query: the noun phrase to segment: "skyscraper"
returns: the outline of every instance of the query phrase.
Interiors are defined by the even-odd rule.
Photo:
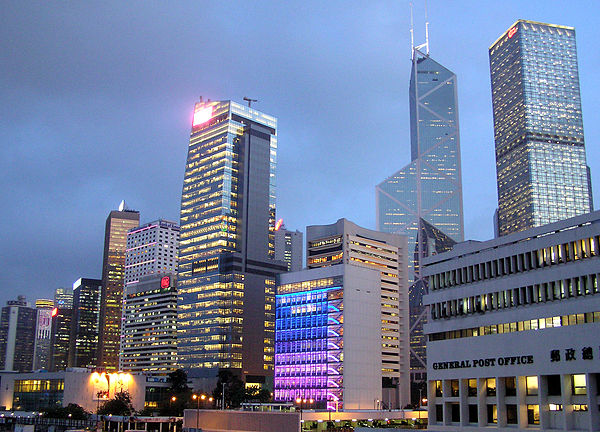
[[[518,20],[489,49],[494,120],[496,163],[499,207],[498,212],[498,229],[500,236],[590,212],[593,207],[589,171],[586,162],[575,36],[575,29],[569,27]]]
[[[160,219],[131,230],[127,233],[127,242],[125,262],[125,286],[138,282],[141,277],[153,274],[164,273],[176,273],[179,248],[179,225],[169,221]]]
[[[102,301],[101,294],[101,280],[96,279],[80,278],[73,285],[73,309],[69,342],[70,342],[68,363],[69,367],[98,367],[98,342],[101,329],[99,325],[100,321],[100,310]]]
[[[71,327],[73,311],[72,308],[72,296],[71,299],[71,307],[59,306],[52,310],[52,324],[51,339],[50,362],[50,371],[58,371],[65,370],[68,366],[71,335]]]
[[[165,273],[144,275],[136,282],[126,286],[125,291],[119,369],[128,372],[144,372],[154,375],[165,375],[177,369],[177,296],[176,281],[174,275]]]
[[[52,329],[52,311],[54,308],[54,300],[48,299],[38,299],[36,302],[36,334],[34,352],[33,370],[43,369],[48,370],[50,366],[51,331]]]
[[[98,367],[108,370],[116,370],[118,366],[118,355],[119,351],[123,294],[125,267],[125,254],[127,238],[127,232],[139,225],[139,212],[127,209],[124,200],[117,211],[111,211],[106,221],[102,278],[101,306],[100,311],[100,328],[97,357],[98,361]]]
[[[273,375],[275,274],[286,270],[285,264],[274,261],[275,189],[275,171],[277,144],[277,118],[231,101],[196,102],[194,112],[182,193],[181,210],[180,254],[178,278],[178,356],[180,365],[192,376],[213,378],[219,369],[229,369],[240,374],[248,382],[263,383]]]
[[[307,268],[311,269],[341,264],[377,270],[379,274],[380,309],[379,307],[380,330],[377,335],[380,340],[382,389],[378,399],[383,401],[383,407],[392,409],[401,408],[410,403],[409,348],[409,325],[407,259],[407,237],[403,236],[375,231],[363,228],[345,219],[341,219],[330,225],[315,225],[307,227]]]
[[[24,296],[18,296],[17,300],[8,301],[6,306],[2,308],[0,320],[0,370],[28,372],[32,370],[33,364],[35,339],[36,321],[36,309],[30,307]]]
[[[409,92],[410,106],[411,162],[406,166],[376,186],[377,214],[377,230],[407,235],[409,254],[409,279],[412,284],[409,289],[410,304],[411,368],[413,381],[422,380],[426,371],[425,340],[423,333],[423,325],[426,319],[426,310],[423,306],[422,296],[428,292],[427,280],[421,276],[420,269],[423,258],[432,253],[438,253],[451,249],[456,242],[464,240],[464,232],[457,93],[457,76],[418,48],[413,49],[412,67]]]

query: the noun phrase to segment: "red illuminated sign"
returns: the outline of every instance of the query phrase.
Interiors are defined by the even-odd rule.
[[[514,27],[510,29],[509,30],[507,36],[508,34],[508,38],[511,38],[516,34],[517,30],[517,26]]]
[[[170,277],[168,276],[164,276],[166,277],[162,277],[161,282],[161,288],[168,288],[170,285]]]
[[[275,227],[275,231],[279,230],[281,227],[283,223],[283,219],[279,219],[276,223]]]
[[[193,123],[193,127],[200,125],[207,122],[212,116],[213,112],[213,108],[214,107],[211,106],[207,107],[198,109],[194,112]]]
[[[56,308],[54,308],[51,313],[51,316],[54,317],[58,314],[58,309]]]

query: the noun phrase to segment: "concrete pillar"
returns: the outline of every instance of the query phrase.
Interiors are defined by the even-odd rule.
[[[478,427],[485,427],[487,424],[487,413],[486,396],[487,398],[486,391],[486,380],[480,377],[477,381],[477,395],[478,417]]]
[[[516,376],[516,393],[517,405],[518,425],[519,429],[526,429],[528,426],[527,412],[526,395],[526,378],[523,376]]]
[[[561,391],[563,403],[564,429],[566,431],[572,430],[573,426],[573,417],[572,394],[571,375],[561,375]]]
[[[506,410],[505,397],[506,391],[505,382],[503,378],[496,377],[496,393],[497,415],[497,422],[498,428],[506,427],[507,423],[507,415]]]
[[[596,431],[600,430],[600,416],[598,392],[597,374],[586,374],[588,413],[588,429],[591,431]]]
[[[459,402],[460,418],[460,422],[461,426],[466,426],[469,424],[468,413],[468,380],[460,379],[459,382]]]
[[[550,428],[549,410],[548,399],[548,387],[547,378],[544,376],[538,376],[538,399],[540,422],[540,427],[542,430],[546,430]]]

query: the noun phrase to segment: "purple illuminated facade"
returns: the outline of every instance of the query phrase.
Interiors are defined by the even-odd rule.
[[[341,405],[343,383],[342,366],[342,331],[343,289],[333,277],[322,280],[335,286],[307,291],[294,292],[277,295],[276,300],[275,385],[275,400],[290,401],[299,398],[311,398],[315,400],[315,407],[335,409],[336,404]]]

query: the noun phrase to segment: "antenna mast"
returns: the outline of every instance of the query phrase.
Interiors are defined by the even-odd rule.
[[[421,50],[422,48],[426,48],[426,55],[429,56],[429,24],[428,20],[427,1],[425,0],[425,13],[426,17],[425,28],[425,39],[426,37],[425,43],[419,45],[415,47],[413,39],[413,28],[412,5],[411,1],[411,41],[413,44],[413,59],[414,57],[414,50]]]
[[[415,50],[414,41],[414,32],[413,11],[413,5],[412,0],[410,3],[409,1],[410,11],[410,29],[411,49],[411,60],[414,60],[414,48]]]
[[[426,54],[429,55],[429,26],[428,15],[427,0],[425,0],[425,10],[426,20],[425,24],[426,40],[425,44],[426,46]]]

